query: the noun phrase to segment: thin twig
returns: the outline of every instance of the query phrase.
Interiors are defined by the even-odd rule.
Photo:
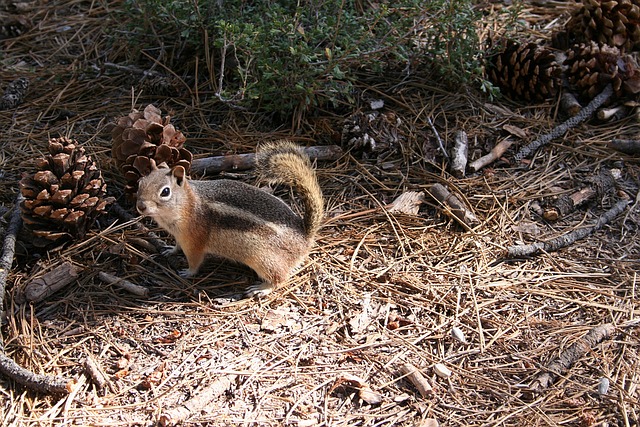
[[[495,145],[493,149],[487,154],[477,159],[469,164],[468,167],[472,172],[476,172],[481,169],[502,157],[502,156],[514,142],[514,140],[510,138],[507,138]]]
[[[427,117],[427,120],[435,135],[437,141],[439,145],[440,150],[443,154],[445,158],[449,159],[449,156],[446,150],[445,150],[443,142],[439,135],[439,134],[432,121],[430,117]]]
[[[594,98],[588,105],[575,115],[556,127],[550,132],[540,137],[518,151],[514,157],[515,162],[519,162],[524,158],[528,156],[544,145],[559,137],[580,123],[592,116],[593,113],[605,102],[610,98],[613,93],[613,89],[611,84],[608,84],[601,93]]]
[[[105,272],[98,272],[98,278],[102,281],[111,285],[117,286],[135,295],[143,297],[149,297],[149,289],[113,275]]]

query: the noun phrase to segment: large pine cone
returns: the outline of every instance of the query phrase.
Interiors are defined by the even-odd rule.
[[[514,100],[535,101],[542,101],[556,95],[560,84],[561,69],[556,60],[555,54],[549,49],[531,42],[526,44],[522,44],[514,40],[501,39],[497,44],[497,52],[490,57],[487,66],[487,72],[490,81],[501,89],[502,93]]]
[[[630,98],[640,93],[640,71],[636,62],[630,55],[622,54],[618,48],[606,45],[600,46],[594,42],[576,45],[567,51],[567,58],[564,63],[567,67],[566,74],[570,87],[579,97],[586,101],[590,100],[600,93],[607,84],[611,83],[617,98]]]
[[[170,123],[170,116],[162,117],[159,109],[150,104],[141,112],[135,110],[127,116],[117,119],[116,123],[111,132],[113,141],[112,148],[112,156],[116,164],[122,172],[126,180],[125,193],[130,200],[134,200],[139,179],[151,171],[154,164],[159,165],[163,163],[170,167],[181,164],[189,172],[193,154],[183,148],[186,137]]]
[[[583,6],[575,11],[565,27],[567,35],[574,38],[574,43],[587,43],[594,41],[601,45],[608,45],[620,48],[623,52],[627,52],[640,49],[640,0],[582,0]]]
[[[45,247],[53,243],[61,243],[68,240],[83,238],[97,217],[104,212],[107,206],[115,200],[111,197],[106,197],[106,185],[98,168],[85,151],[75,140],[64,137],[50,140],[48,149],[50,154],[36,161],[37,171],[33,174],[24,174],[19,184],[21,193],[25,199],[20,206],[25,229],[34,236],[33,245],[40,247]]]

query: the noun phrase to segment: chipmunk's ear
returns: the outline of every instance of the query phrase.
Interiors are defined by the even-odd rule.
[[[171,173],[176,179],[178,185],[182,185],[183,181],[184,181],[185,175],[186,172],[184,167],[182,166],[176,166],[172,169]]]

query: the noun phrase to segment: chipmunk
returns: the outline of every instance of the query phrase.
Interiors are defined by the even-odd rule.
[[[151,217],[164,229],[174,236],[176,243],[175,247],[169,247],[165,254],[174,254],[182,249],[187,259],[189,268],[178,273],[183,277],[189,277],[197,273],[206,255],[212,254],[245,264],[255,271],[264,282],[250,287],[246,296],[265,296],[285,281],[308,253],[323,219],[323,196],[314,170],[307,155],[296,145],[286,140],[260,146],[256,154],[256,164],[260,179],[270,184],[286,184],[298,192],[304,207],[303,217],[299,216],[281,199],[263,190],[245,183],[226,179],[208,181],[190,180],[186,178],[184,167],[156,168],[139,181],[136,207],[140,214]]]

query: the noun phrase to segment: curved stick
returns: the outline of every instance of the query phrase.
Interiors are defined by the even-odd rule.
[[[20,366],[13,360],[4,354],[4,342],[0,334],[0,374],[32,390],[49,393],[67,393],[72,389],[73,381],[62,378],[36,374]],[[18,194],[14,208],[3,244],[3,251],[0,260],[0,309],[2,309],[3,305],[6,284],[6,280],[12,264],[15,251],[16,238],[22,224],[20,212],[20,205],[24,199],[22,195]]]

